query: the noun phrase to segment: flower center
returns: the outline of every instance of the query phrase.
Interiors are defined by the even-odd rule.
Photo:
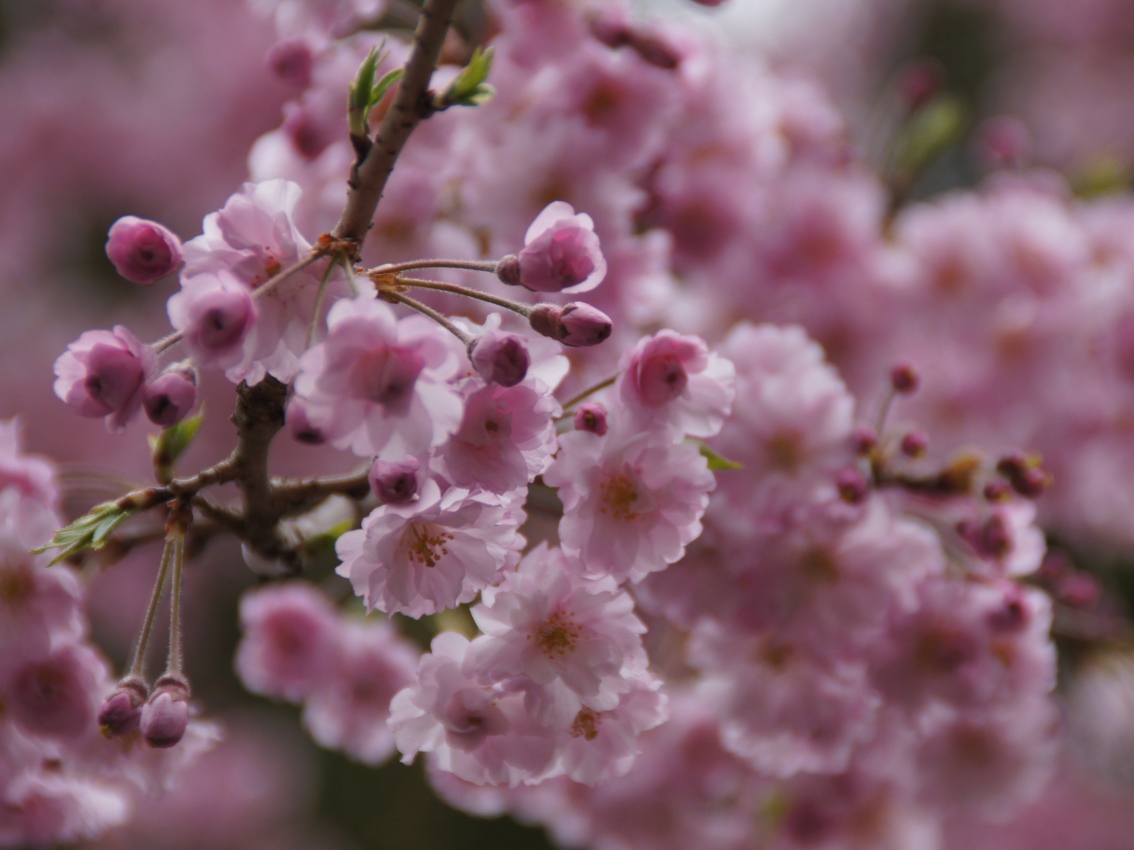
[[[624,468],[622,472],[606,479],[600,486],[601,503],[599,509],[600,513],[609,515],[621,521],[631,521],[653,509],[654,503],[636,475],[629,468]]]
[[[449,551],[446,544],[453,539],[453,535],[433,525],[417,522],[412,522],[403,540],[409,561],[432,569]]]
[[[598,735],[598,727],[601,721],[601,715],[597,714],[589,708],[583,708],[579,712],[574,720],[570,730],[571,736],[576,738],[581,737],[588,741],[594,740]]]
[[[574,650],[581,631],[572,620],[569,612],[556,611],[540,625],[536,633],[537,643],[541,651],[549,657],[560,657]]]

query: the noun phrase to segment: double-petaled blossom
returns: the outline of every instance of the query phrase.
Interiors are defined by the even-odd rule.
[[[421,487],[417,501],[401,504],[386,504],[376,509],[363,521],[362,528],[340,536],[335,547],[342,562],[336,571],[348,579],[370,609],[401,613],[414,617],[435,613],[469,601],[518,561],[523,538],[516,532],[524,514],[520,506],[504,504],[495,494],[452,488],[443,493],[432,479]]]
[[[87,417],[104,417],[108,430],[121,431],[142,409],[144,387],[156,370],[156,356],[151,346],[144,344],[125,327],[116,325],[112,331],[95,330],[84,332],[55,362],[54,370],[57,377],[53,387],[56,395],[80,415]]]
[[[501,262],[498,274],[504,282],[539,292],[584,292],[596,288],[605,277],[607,266],[590,216],[576,213],[572,206],[561,200],[550,203],[536,218],[525,233],[525,247],[516,255],[510,255]]]
[[[484,635],[474,641],[469,661],[484,683],[520,677],[527,682],[526,703],[533,714],[543,725],[567,727],[582,708],[606,712],[619,703],[619,695],[629,689],[632,671],[643,669],[647,663],[640,639],[646,628],[633,612],[633,599],[608,576],[590,580],[579,575],[580,570],[559,550],[542,545],[525,557],[515,572],[506,574],[500,585],[484,589],[481,603],[473,608],[473,616]]]
[[[701,533],[701,520],[716,482],[699,450],[691,444],[673,444],[665,434],[647,433],[627,434],[623,429],[614,429],[602,438],[578,430],[561,436],[559,453],[543,480],[558,489],[565,511],[559,527],[564,552],[576,556],[587,574],[609,574],[619,581],[638,581],[651,572],[658,571],[682,557],[686,545]]]
[[[450,384],[464,355],[438,326],[419,315],[398,319],[390,309],[373,296],[362,295],[352,300],[339,300],[329,312],[327,338],[304,355],[294,384],[309,422],[337,448],[349,449],[360,456],[382,455],[391,460],[424,453],[441,442],[456,429],[461,417],[461,402],[456,388]]]
[[[182,244],[177,236],[160,224],[132,216],[126,216],[117,220],[110,228],[106,245],[106,253],[120,275],[130,281],[141,284],[151,284],[173,272],[182,263]]]

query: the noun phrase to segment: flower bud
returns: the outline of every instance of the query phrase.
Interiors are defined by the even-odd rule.
[[[119,682],[115,691],[103,701],[97,716],[98,725],[105,736],[111,738],[127,734],[139,728],[143,704],[147,701],[148,692],[144,683],[139,678],[129,677]]]
[[[148,285],[168,275],[181,265],[183,259],[181,242],[176,235],[158,223],[130,216],[126,216],[117,220],[109,230],[106,253],[120,275],[133,282]]]
[[[181,421],[193,407],[197,398],[197,374],[191,367],[177,367],[166,372],[144,387],[143,392],[143,406],[150,421],[164,428],[169,427]]]
[[[151,347],[142,343],[126,328],[117,325],[112,331],[86,331],[55,361],[54,369],[57,379],[54,384],[55,394],[80,415],[90,417],[107,417],[107,427],[118,432],[141,409],[142,389],[146,376],[155,369],[156,357]]]
[[[197,293],[190,308],[190,323],[186,331],[191,344],[205,356],[220,356],[240,346],[255,320],[255,308],[250,293],[242,288],[217,287]]]
[[[152,693],[142,710],[140,725],[143,736],[150,746],[156,748],[167,748],[176,745],[184,736],[189,720],[189,700],[190,694],[188,682],[178,674],[167,673],[158,680]]]
[[[603,404],[595,402],[583,403],[574,414],[574,426],[576,430],[592,433],[602,437],[608,432],[607,411]]]
[[[895,366],[891,371],[890,378],[892,386],[895,392],[902,394],[910,394],[916,391],[919,384],[919,376],[916,370],[909,364],[903,363]]]
[[[562,308],[559,317],[559,339],[564,345],[580,347],[596,345],[607,339],[612,331],[612,321],[607,315],[590,305],[578,302],[573,302]]]
[[[554,201],[539,214],[526,233],[524,247],[515,258],[511,256],[505,258],[498,267],[497,274],[506,283],[517,282],[529,290],[541,292],[587,292],[602,283],[607,268],[591,218],[584,214],[576,214],[572,206],[562,201]]]
[[[856,467],[851,466],[843,469],[836,474],[835,483],[841,499],[849,504],[860,504],[867,498],[869,491],[869,483],[863,473]]]
[[[299,89],[305,88],[310,84],[314,62],[312,50],[309,44],[302,38],[290,38],[278,42],[269,49],[265,60],[268,67],[279,79]]]
[[[928,448],[928,439],[922,432],[916,431],[911,431],[904,435],[900,442],[900,449],[903,454],[912,458],[919,458],[924,456]]]
[[[418,490],[417,474],[419,467],[417,460],[411,457],[403,461],[394,463],[375,458],[368,477],[373,491],[385,504],[404,504],[414,499]]]
[[[495,383],[505,387],[514,386],[524,379],[530,364],[530,357],[523,340],[518,335],[496,331],[490,331],[468,343],[468,358],[477,372],[487,383]]]

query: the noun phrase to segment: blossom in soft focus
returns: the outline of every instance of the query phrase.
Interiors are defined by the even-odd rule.
[[[112,331],[85,331],[55,362],[55,394],[80,415],[88,417],[104,417],[108,430],[119,432],[141,411],[144,386],[156,369],[156,356],[151,346],[144,344],[125,327],[116,325]]]

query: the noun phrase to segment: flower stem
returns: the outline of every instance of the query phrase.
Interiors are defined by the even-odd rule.
[[[619,375],[614,375],[592,386],[573,397],[562,405],[565,412],[564,417],[569,409],[591,395],[613,385],[617,379]]]
[[[423,314],[439,324],[455,336],[466,346],[472,341],[471,337],[455,325],[439,312],[414,299],[397,292],[383,290],[381,296],[394,300]]]
[[[531,306],[503,298],[484,293],[474,289],[454,284],[399,276],[397,282],[408,287],[430,289],[447,292],[483,301],[513,311],[526,318],[531,314]]]
[[[173,547],[171,538],[167,536],[154,586],[140,632],[131,657],[127,675],[144,679],[145,656],[157,608],[164,593],[164,586],[170,563],[173,557]]]
[[[394,274],[417,269],[446,268],[485,272],[495,274],[499,263],[495,261],[482,261],[435,259],[423,259],[401,263],[383,265],[371,270],[379,274]]]

